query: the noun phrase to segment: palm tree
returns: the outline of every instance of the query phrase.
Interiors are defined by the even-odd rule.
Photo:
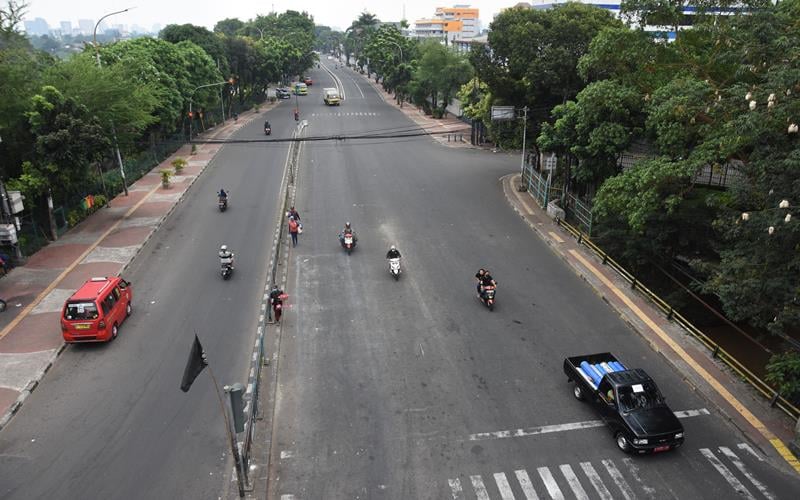
[[[347,42],[346,47],[352,49],[358,65],[360,69],[363,69],[363,62],[359,60],[362,51],[368,37],[376,28],[380,22],[376,15],[366,12],[361,13],[346,31]],[[349,49],[347,55],[349,61]]]

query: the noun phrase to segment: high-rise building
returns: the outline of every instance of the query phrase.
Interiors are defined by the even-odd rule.
[[[435,12],[434,17],[429,19],[420,19],[415,22],[414,33],[417,38],[429,38],[434,37],[446,39],[450,41],[473,38],[479,35],[481,30],[479,16],[479,9],[472,8],[468,5],[456,5],[452,7],[438,7]]]
[[[95,22],[93,20],[85,19],[78,19],[78,28],[80,33],[84,35],[92,35],[94,31]]]
[[[24,21],[25,32],[29,35],[45,35],[49,34],[50,29],[45,19],[41,18],[36,18],[30,21]]]
[[[63,36],[67,36],[72,35],[72,23],[69,21],[60,21],[60,25],[61,35]]]

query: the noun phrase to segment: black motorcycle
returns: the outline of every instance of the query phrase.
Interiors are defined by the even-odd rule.
[[[265,135],[267,135],[267,136],[271,135],[271,127],[269,124],[265,124],[264,129]]]
[[[495,304],[496,286],[492,285],[488,285],[483,287],[482,288],[480,293],[478,296],[479,300],[484,303],[489,310],[492,312]]]
[[[228,280],[232,275],[233,271],[233,266],[230,264],[222,264],[221,267],[221,275],[224,280]]]
[[[218,207],[221,212],[223,212],[227,209],[228,205],[227,197],[220,197],[218,203]]]

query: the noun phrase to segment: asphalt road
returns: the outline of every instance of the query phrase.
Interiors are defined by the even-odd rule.
[[[375,498],[414,499],[475,498],[733,498],[794,498],[800,487],[798,479],[772,467],[748,441],[684,383],[682,378],[551,252],[507,205],[498,178],[519,168],[518,158],[465,149],[449,149],[424,138],[376,141],[356,140],[307,144],[303,154],[296,204],[303,218],[304,232],[290,257],[289,303],[282,332],[269,499]],[[561,369],[564,357],[611,350],[629,366],[645,368],[657,381],[674,411],[691,410],[683,420],[687,443],[675,452],[645,457],[623,456],[605,427],[571,430],[566,424],[598,419],[590,407],[574,399]],[[324,61],[343,81],[346,99],[340,107],[324,107],[318,91],[333,84],[332,77],[315,74],[315,84],[302,110],[312,136],[339,135],[413,128],[404,115],[385,104],[360,76]],[[499,283],[497,308],[491,313],[476,300],[473,276],[479,267],[488,267]],[[351,221],[360,239],[353,255],[346,255],[335,238],[345,221]],[[398,283],[389,276],[385,254],[390,244],[397,244],[403,255],[404,273]],[[546,426],[551,432],[508,438],[500,432]]]
[[[246,381],[273,237],[279,188],[289,143],[272,144],[230,144],[222,150],[135,261],[125,277],[134,283],[134,314],[121,326],[119,339],[107,345],[73,345],[66,350],[0,436],[0,496],[4,499],[135,499],[218,498],[226,483],[228,443],[220,410],[208,371],[201,374],[187,395],[178,389],[194,333],[198,333],[220,385]],[[295,124],[289,103],[284,103],[268,114],[274,137],[289,137]],[[237,269],[230,281],[220,280],[217,250],[224,242],[235,252]],[[263,138],[263,123],[257,120],[236,134],[238,138]],[[218,212],[216,193],[221,186],[230,191],[230,206],[225,213]]]

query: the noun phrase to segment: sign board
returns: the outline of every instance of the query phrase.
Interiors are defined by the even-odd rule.
[[[513,106],[491,106],[491,120],[511,120],[515,118],[515,110]]]

